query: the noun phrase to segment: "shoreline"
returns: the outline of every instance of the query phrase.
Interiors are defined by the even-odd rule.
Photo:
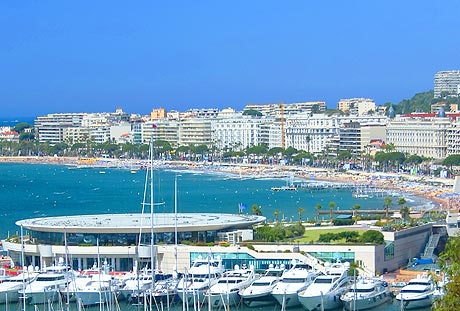
[[[163,165],[171,167],[207,171],[213,171],[244,176],[270,176],[276,178],[286,178],[291,176],[305,180],[320,181],[369,185],[376,188],[407,193],[418,197],[422,197],[438,204],[441,209],[448,208],[449,200],[446,198],[441,198],[440,195],[452,193],[454,180],[449,178],[441,178],[422,176],[416,176],[404,174],[356,171],[340,172],[328,169],[314,168],[310,167],[256,164],[236,164],[215,162],[213,163],[202,163],[182,161],[160,161]],[[0,157],[0,163],[47,164],[85,166],[98,168],[115,167],[124,167],[128,168],[133,165],[139,164],[140,160],[132,159],[101,159],[102,163],[93,165],[79,161],[79,158],[73,157],[55,157],[47,156],[43,157],[33,156],[15,156],[13,157]]]

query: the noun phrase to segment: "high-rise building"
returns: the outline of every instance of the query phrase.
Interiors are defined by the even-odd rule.
[[[444,96],[444,94],[447,96],[456,96],[460,95],[460,70],[452,70],[448,71],[440,71],[435,74],[434,79],[434,97],[437,98]]]

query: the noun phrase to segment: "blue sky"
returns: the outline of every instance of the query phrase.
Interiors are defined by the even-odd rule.
[[[36,1],[1,1],[0,6],[0,117],[34,116],[58,112],[85,112],[114,111],[118,106],[130,113],[146,113],[158,107],[183,111],[192,108],[220,108],[231,107],[240,110],[248,103],[268,103],[324,100],[329,107],[335,107],[339,98],[370,97],[378,103],[395,102],[433,88],[433,75],[440,70],[460,69],[460,1],[368,1],[255,1],[49,1]]]

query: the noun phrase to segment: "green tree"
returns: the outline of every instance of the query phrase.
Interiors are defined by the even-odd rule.
[[[355,224],[357,223],[358,219],[358,210],[362,207],[358,204],[356,204],[352,207],[353,211],[353,218],[355,222]]]
[[[258,204],[253,204],[251,207],[251,211],[252,215],[262,216],[261,206],[257,205]]]
[[[452,167],[453,166],[460,166],[460,155],[458,154],[452,154],[454,155],[450,155],[447,157],[442,161],[442,165],[449,166],[451,169]]]
[[[384,200],[384,206],[386,214],[386,218],[388,221],[389,217],[389,208],[392,203],[392,201],[391,197],[387,196],[386,196]]]
[[[322,208],[321,204],[317,203],[315,207],[317,212],[317,222],[319,225],[320,221],[320,211]]]
[[[26,130],[25,129],[33,128],[33,125],[30,124],[26,122],[21,122],[17,124],[13,127],[13,130],[19,133],[22,133]]]
[[[450,237],[446,245],[445,250],[441,254],[438,261],[442,271],[449,280],[445,286],[445,295],[433,305],[433,310],[438,311],[447,311],[456,310],[460,304],[460,237],[456,236],[457,237]]]
[[[375,230],[367,230],[361,235],[360,239],[359,239],[361,243],[369,243],[376,244],[380,245],[385,243],[384,239],[384,235],[379,231]]]
[[[276,209],[273,214],[274,214],[275,218],[275,220],[278,224],[279,220],[279,216],[280,212],[278,209]]]
[[[299,223],[302,223],[302,214],[304,213],[305,209],[305,208],[300,207],[298,210],[299,219]]]
[[[404,197],[400,197],[398,200],[398,204],[400,207],[400,213],[403,220],[406,220],[408,217],[410,213],[410,209],[405,205],[406,203],[406,201]]]
[[[336,206],[336,203],[333,201],[332,201],[330,202],[329,203],[330,219],[331,223],[332,221],[333,210]]]

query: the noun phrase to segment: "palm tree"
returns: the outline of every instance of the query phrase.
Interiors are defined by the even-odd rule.
[[[355,221],[355,225],[357,222],[358,218],[357,211],[362,207],[358,204],[356,204],[352,207],[353,211],[353,217]]]
[[[251,208],[252,215],[262,216],[260,215],[262,215],[261,206],[256,205],[258,204],[253,204]]]
[[[302,223],[302,215],[305,210],[304,208],[300,207],[298,210],[299,219],[299,223]]]
[[[321,208],[322,208],[321,204],[318,203],[315,207],[317,212],[317,223],[320,223],[320,215],[319,213]]]
[[[392,203],[392,201],[391,197],[387,196],[386,198],[385,196],[384,202],[384,206],[386,213],[386,218],[388,221],[389,217],[389,208]]]
[[[333,209],[335,208],[336,204],[334,201],[330,201],[332,202],[329,202],[330,218],[330,222],[332,223],[332,219]]]
[[[278,219],[280,212],[278,209],[276,209],[273,214],[274,214],[275,218],[275,221],[278,222],[279,220]]]
[[[410,211],[410,210],[406,205],[405,207],[406,201],[404,197],[400,197],[398,200],[398,204],[400,207],[400,213],[403,220],[406,220],[409,215]]]

